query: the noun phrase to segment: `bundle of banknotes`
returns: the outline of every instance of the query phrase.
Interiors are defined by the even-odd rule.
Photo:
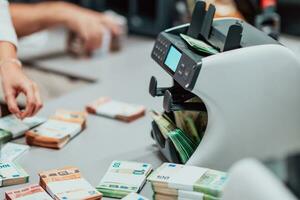
[[[65,167],[65,168],[46,171],[39,174],[40,178],[40,185],[53,199],[60,200],[69,200],[73,199],[88,200],[99,200],[102,198],[102,194],[95,189],[92,185],[83,178],[78,168],[74,167]]]
[[[190,47],[198,52],[207,54],[212,55],[219,53],[219,51],[215,48],[208,44],[198,39],[193,38],[184,34],[180,34],[181,37]]]
[[[29,176],[25,171],[25,170],[18,165],[12,162],[7,162],[1,161],[0,164],[0,187],[15,185],[26,183],[29,181]]]
[[[130,193],[130,194],[123,198],[121,199],[124,200],[150,200],[136,193]]]
[[[170,163],[164,163],[148,177],[148,181],[150,181],[154,192],[154,199],[159,200],[175,200],[179,199],[200,200],[219,200],[221,196],[224,187],[228,178],[226,173],[224,172],[203,168],[192,166],[182,165]]]
[[[139,192],[145,184],[147,176],[151,173],[152,169],[151,165],[146,163],[142,163],[123,161],[113,161],[108,170],[96,188],[105,196],[108,197],[118,198],[122,198],[129,194],[133,192]]]
[[[5,195],[5,200],[53,200],[53,199],[41,186],[37,185],[32,185],[27,187],[6,192]]]
[[[173,144],[179,155],[180,159],[182,163],[186,163],[188,160],[192,155],[196,149],[200,141],[200,139],[198,133],[195,128],[195,124],[194,127],[195,131],[192,133],[188,134],[181,129],[177,127],[175,123],[165,114],[161,114],[154,111],[151,112],[152,117],[157,125],[158,125],[160,131],[164,137],[166,139],[170,139]],[[195,140],[190,136],[194,136]]]
[[[78,112],[62,110],[58,110],[55,115],[51,117],[43,124],[31,130],[26,132],[26,140],[29,145],[33,145],[45,147],[49,148],[60,149],[72,139],[76,136],[85,128],[86,124],[86,112]]]
[[[145,115],[145,107],[140,105],[135,105],[122,102],[113,100],[111,98],[107,97],[101,97],[87,106],[86,109],[89,113],[103,116],[116,119],[127,122],[130,122],[135,120]]]
[[[17,118],[13,115],[10,115],[0,118],[0,143],[1,145],[13,139],[20,137],[25,134],[25,132],[34,127],[45,122],[46,120],[45,118],[37,117],[26,118],[23,120],[21,120]]]

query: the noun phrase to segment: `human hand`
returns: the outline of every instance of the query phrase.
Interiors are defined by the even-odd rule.
[[[65,13],[65,17],[66,25],[68,28],[79,36],[83,42],[84,49],[88,54],[101,47],[103,37],[107,30],[111,33],[113,37],[117,37],[122,34],[122,28],[117,24],[113,18],[104,14],[70,4],[64,4],[63,9]]]
[[[8,107],[9,111],[17,117],[21,119],[35,115],[42,107],[42,102],[37,85],[37,84],[32,81],[26,76],[22,70],[21,66],[13,62],[6,62],[0,65],[0,71],[2,79],[2,85],[5,97]],[[26,97],[26,107],[24,111],[21,111],[18,106],[16,99],[22,92]]]

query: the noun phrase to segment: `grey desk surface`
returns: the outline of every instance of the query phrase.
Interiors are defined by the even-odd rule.
[[[82,59],[74,58],[64,52],[66,48],[66,31],[62,29],[56,29],[46,32],[42,32],[26,40],[25,43],[21,41],[19,51],[19,57],[23,60],[31,63],[37,68],[61,74],[90,81],[98,81],[102,74],[101,69],[104,66],[114,67],[115,63],[122,64],[124,60],[137,58],[133,55],[138,51],[145,51],[145,49],[151,49],[153,45],[153,39],[141,37],[128,37],[124,42],[122,51],[106,54],[108,55],[102,55],[95,56],[89,59]],[[30,40],[38,39],[42,40],[44,35],[44,46],[39,46],[35,48],[28,48],[31,45]],[[114,63],[111,62],[113,59]],[[131,57],[127,55],[132,55]]]
[[[62,53],[66,47],[65,48],[66,40],[66,31],[62,29],[55,29],[48,32],[48,39],[43,47],[44,48],[28,48],[28,44],[26,48],[20,48],[20,56],[23,60],[28,61],[33,61],[33,65],[37,68],[53,72],[60,74],[82,79],[90,81],[101,81],[102,67],[105,66],[109,66],[113,67],[116,63],[120,64],[123,60],[132,59],[137,59],[133,56],[128,58],[129,51],[132,56],[138,51],[143,51],[146,49],[151,49],[153,45],[153,40],[144,38],[134,37],[129,37],[125,43],[123,51],[116,53],[110,54],[104,57],[103,56],[95,57],[91,59],[79,59],[73,58],[67,55]],[[294,37],[283,35],[280,40],[283,44],[294,51],[295,53],[300,54],[300,42],[299,37]],[[44,55],[51,54],[55,54],[56,51],[58,54],[57,56],[49,57],[45,56],[44,58],[40,59],[34,59]],[[115,62],[110,62],[113,60]]]
[[[53,150],[36,147],[33,147],[17,161],[30,175],[30,183],[38,183],[38,172],[45,170],[67,166],[76,166],[80,168],[84,176],[92,185],[96,186],[112,161],[116,159],[121,160],[131,160],[152,163],[156,168],[163,160],[150,136],[150,124],[151,120],[149,116],[144,117],[134,122],[129,124],[101,117],[88,115],[87,127],[84,131],[61,150]],[[148,93],[148,86],[151,75],[155,75],[163,86],[168,86],[171,82],[171,78],[150,59],[151,45],[141,42],[142,46],[137,44],[137,51],[131,50],[124,52],[124,55],[117,58],[113,57],[106,60],[103,65],[99,74],[102,83],[92,84],[87,87],[64,96],[46,104],[40,114],[42,116],[48,116],[54,113],[56,109],[60,108],[78,110],[83,110],[85,105],[89,102],[101,96],[110,96],[118,100],[145,105],[149,109],[162,110],[162,99],[154,99]],[[24,185],[1,188],[0,191],[2,197],[5,191],[17,188],[24,187]],[[151,189],[147,184],[142,193],[146,196],[151,197]],[[24,137],[16,141],[24,144]]]

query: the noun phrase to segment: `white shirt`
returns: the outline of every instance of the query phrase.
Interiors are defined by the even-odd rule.
[[[13,26],[11,16],[10,17],[9,5],[7,1],[8,0],[0,0],[0,41],[5,41],[9,42],[13,44],[17,47],[17,38],[14,27]]]

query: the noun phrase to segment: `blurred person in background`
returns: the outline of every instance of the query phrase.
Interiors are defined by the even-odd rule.
[[[63,26],[65,27],[77,35],[83,42],[83,48],[87,53],[91,53],[100,47],[102,43],[102,38],[108,29],[113,37],[118,37],[118,35],[122,34],[122,30],[113,18],[104,14],[81,7],[71,3],[60,1],[43,1],[45,2],[33,3],[10,3],[10,10],[13,23],[18,37],[23,37],[42,30],[56,26]]]
[[[2,83],[2,88],[4,92],[5,97],[5,101],[7,102],[10,112],[14,114],[21,119],[35,115],[39,110],[42,107],[42,103],[37,85],[26,76],[23,71],[21,62],[17,58],[17,37],[12,23],[8,5],[8,2],[5,0],[0,0],[0,72]],[[22,92],[26,97],[26,107],[24,111],[21,111],[18,106],[16,99]]]

